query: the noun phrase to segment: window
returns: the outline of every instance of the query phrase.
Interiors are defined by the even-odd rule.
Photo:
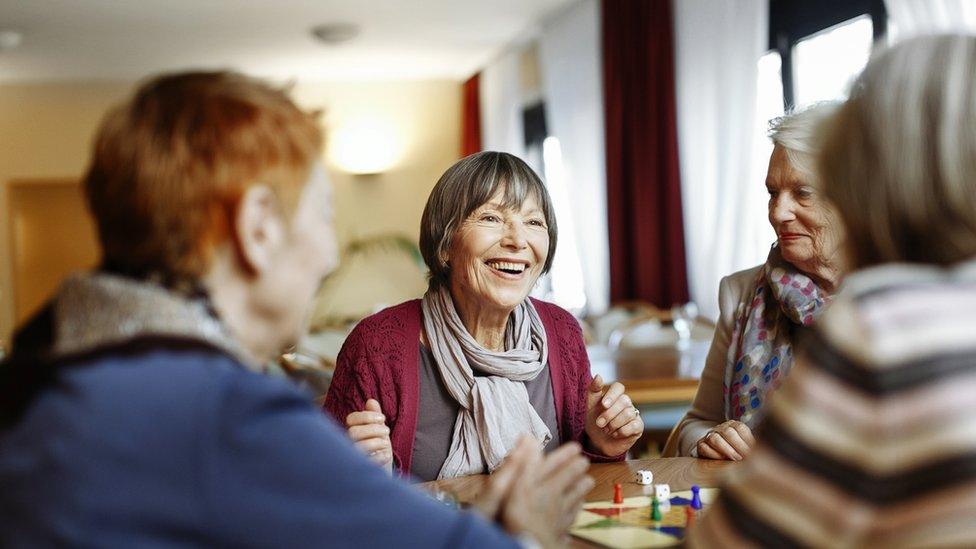
[[[559,252],[555,256],[550,275],[552,301],[571,311],[582,311],[586,303],[582,271],[575,234],[576,227],[573,221],[570,202],[562,160],[562,155],[559,140],[551,135],[543,141],[543,152],[544,170],[548,188],[553,204],[559,230]]]
[[[770,0],[770,49],[778,54],[781,60],[781,81],[783,106],[787,111],[819,101],[845,98],[851,81],[864,67],[870,55],[872,43],[884,37],[887,30],[887,14],[882,0]]]
[[[869,59],[872,45],[872,23],[869,15],[863,15],[799,41],[793,51],[794,96],[797,107],[803,107],[819,101],[844,99],[854,77],[861,72]]]
[[[539,283],[532,293],[534,297],[553,302],[575,313],[581,312],[586,304],[582,269],[575,234],[571,205],[563,165],[561,148],[558,139],[548,135],[543,102],[524,109],[523,116],[526,151],[525,160],[535,171],[543,177],[551,198],[559,232],[558,252],[555,257],[549,274],[540,278]]]

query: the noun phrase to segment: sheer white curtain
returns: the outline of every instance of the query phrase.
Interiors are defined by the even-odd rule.
[[[606,200],[604,124],[603,113],[599,5],[597,0],[584,0],[544,24],[539,37],[539,59],[548,133],[558,140],[562,163],[560,181],[550,181],[550,185],[561,185],[567,197],[574,239],[566,238],[563,242],[574,243],[579,257],[587,312],[595,315],[606,311],[609,299],[609,271]]]
[[[486,150],[507,152],[525,158],[525,143],[522,113],[523,106],[522,87],[520,78],[520,49],[512,47],[508,49],[500,56],[482,70],[479,82],[482,148]]]
[[[884,0],[890,18],[889,33],[892,42],[920,34],[944,32],[959,32],[972,33],[976,32],[976,0]]]
[[[679,148],[682,185],[682,196],[690,293],[704,315],[714,318],[718,315],[717,294],[721,277],[764,261],[773,237],[766,218],[766,199],[764,185],[765,166],[757,160],[755,152],[762,142],[757,138],[756,115],[758,61],[768,47],[768,0],[681,0],[674,3],[675,57]]]

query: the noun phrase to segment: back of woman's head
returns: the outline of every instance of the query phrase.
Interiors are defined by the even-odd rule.
[[[851,97],[824,127],[824,142],[819,161],[825,193],[835,204],[846,227],[849,256],[854,268],[892,262],[926,263],[948,265],[976,256],[976,36],[944,36],[917,37],[886,50],[871,61],[853,86]]]
[[[91,163],[83,182],[87,200],[96,223],[106,265],[113,269],[141,276],[153,274],[173,283],[194,282],[205,272],[214,248],[227,239],[237,202],[249,186],[261,182],[276,191],[283,214],[292,214],[302,187],[322,149],[322,135],[314,114],[304,112],[294,105],[284,91],[240,74],[225,72],[194,72],[160,76],[143,84],[131,99],[108,114],[97,133]]]

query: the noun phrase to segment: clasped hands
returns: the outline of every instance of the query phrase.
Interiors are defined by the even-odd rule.
[[[565,542],[564,537],[582,505],[584,497],[593,488],[594,482],[586,473],[590,463],[582,454],[582,447],[576,442],[567,443],[543,456],[541,443],[529,436],[523,435],[501,465],[491,475],[484,489],[472,503],[472,509],[500,525],[513,535],[520,536],[527,535],[544,547],[562,547]],[[364,410],[348,414],[346,421],[349,435],[357,447],[376,463],[392,470],[392,449],[389,434],[379,403],[373,399],[368,399]]]
[[[587,407],[585,430],[591,449],[605,456],[614,457],[625,453],[643,433],[644,425],[638,410],[634,407],[622,384],[618,382],[606,386],[598,374],[592,380],[587,391]],[[366,401],[364,410],[350,413],[345,420],[349,436],[357,447],[376,463],[391,470],[393,458],[389,427],[385,423],[385,417],[377,400],[371,398]]]
[[[711,459],[739,461],[747,457],[756,443],[754,436],[748,425],[736,420],[729,420],[714,427],[696,442],[696,449],[698,457]]]

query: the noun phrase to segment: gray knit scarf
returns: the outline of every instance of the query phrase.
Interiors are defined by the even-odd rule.
[[[76,273],[66,278],[53,298],[52,306],[54,338],[52,354],[58,356],[83,353],[101,347],[117,345],[136,337],[148,335],[199,339],[218,347],[237,359],[245,366],[256,371],[263,371],[263,367],[239,344],[220,320],[212,314],[205,301],[167,288],[156,282],[136,279],[106,272]]]
[[[488,351],[471,336],[460,320],[449,291],[442,287],[427,292],[422,301],[425,330],[431,352],[447,391],[460,405],[449,452],[437,478],[442,479],[482,473],[496,469],[514,446],[519,436],[526,433],[537,439],[544,448],[553,435],[531,404],[524,383],[535,378],[547,363],[547,338],[540,317],[528,297],[510,314],[505,334],[505,350],[501,352]],[[489,375],[476,376],[475,371]]]

